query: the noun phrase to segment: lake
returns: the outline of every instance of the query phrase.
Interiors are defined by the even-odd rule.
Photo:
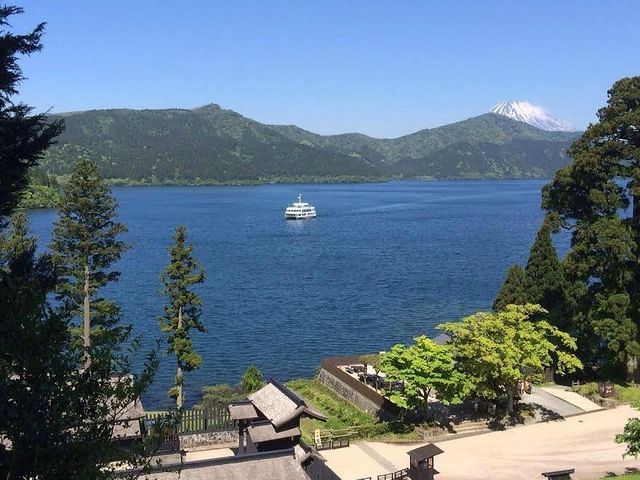
[[[375,184],[285,185],[229,187],[126,187],[113,189],[120,205],[120,219],[130,230],[124,237],[132,247],[118,264],[122,280],[107,289],[106,295],[121,304],[125,321],[132,323],[148,349],[160,335],[157,317],[162,311],[159,276],[169,260],[167,252],[175,226],[185,224],[196,255],[206,270],[206,282],[198,288],[204,302],[202,319],[209,332],[195,335],[194,342],[203,359],[203,368],[186,376],[187,404],[198,401],[201,386],[219,383],[237,383],[248,364],[256,364],[265,376],[284,380],[313,374],[323,356],[383,351],[398,342],[408,342],[418,334],[433,335],[438,323],[458,319],[476,311],[489,309],[509,265],[525,261],[544,213],[540,209],[542,180],[495,181],[403,181]],[[170,404],[166,394],[174,374],[174,363],[165,356],[155,383],[144,399],[148,410]],[[318,218],[304,221],[284,221],[284,208],[300,194],[317,208]],[[31,227],[43,245],[48,244],[56,211],[44,210],[30,213]],[[567,237],[559,239],[559,248],[566,251]]]

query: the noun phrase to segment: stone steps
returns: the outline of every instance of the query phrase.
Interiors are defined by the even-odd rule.
[[[489,431],[488,422],[487,420],[482,420],[478,421],[464,421],[458,424],[453,425],[454,432],[451,432],[447,435],[454,435],[458,436],[471,434],[481,432]]]

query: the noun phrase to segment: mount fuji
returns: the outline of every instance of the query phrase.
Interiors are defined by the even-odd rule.
[[[551,116],[542,108],[532,104],[527,101],[504,101],[495,105],[490,111],[494,113],[508,117],[514,120],[523,122],[543,130],[552,131],[572,131],[567,123]]]

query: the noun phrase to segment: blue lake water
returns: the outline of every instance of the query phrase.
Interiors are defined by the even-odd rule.
[[[539,205],[542,180],[510,181],[407,181],[376,184],[276,185],[249,187],[130,187],[113,189],[120,205],[120,220],[130,228],[124,239],[132,246],[118,265],[122,279],[106,293],[121,304],[125,320],[133,324],[149,348],[160,335],[157,318],[162,311],[159,276],[168,261],[167,249],[176,225],[184,224],[208,278],[198,289],[204,300],[203,319],[209,333],[196,335],[194,344],[203,357],[203,368],[186,376],[187,403],[197,402],[201,386],[218,383],[237,383],[247,365],[256,364],[265,374],[283,380],[313,374],[322,357],[385,350],[397,342],[407,342],[419,334],[433,334],[438,323],[455,320],[479,310],[488,310],[510,264],[525,261],[543,215]],[[148,409],[169,404],[166,392],[174,375],[173,361],[165,356],[155,383],[144,399]],[[300,193],[317,208],[318,218],[305,221],[284,221],[284,208]],[[43,244],[48,244],[55,211],[45,210],[30,213],[31,227]],[[566,237],[559,239],[561,251],[567,245]]]

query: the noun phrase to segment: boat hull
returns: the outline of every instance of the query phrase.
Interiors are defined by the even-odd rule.
[[[317,215],[315,214],[302,216],[302,215],[289,214],[285,214],[285,219],[288,220],[302,220],[315,218]]]

